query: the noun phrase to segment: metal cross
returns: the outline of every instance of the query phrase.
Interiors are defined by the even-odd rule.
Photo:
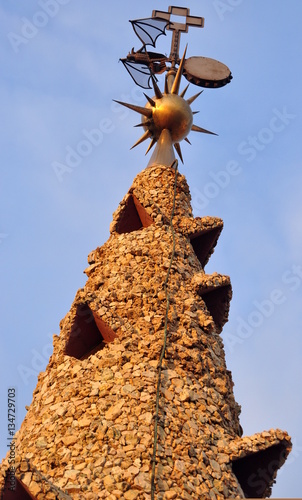
[[[179,61],[179,57],[180,37],[181,32],[187,33],[190,26],[199,27],[204,27],[204,17],[190,16],[190,9],[185,7],[169,6],[168,12],[161,11],[157,10],[153,10],[152,17],[159,17],[172,23],[166,29],[173,31],[173,34],[171,46],[171,52],[170,57],[173,67]],[[178,16],[185,17],[186,21],[185,23],[175,22],[171,22],[171,16]]]

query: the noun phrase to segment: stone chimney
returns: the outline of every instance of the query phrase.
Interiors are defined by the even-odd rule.
[[[86,286],[77,292],[70,310],[60,324],[60,336],[54,335],[54,349],[45,372],[40,374],[31,405],[15,439],[16,454],[15,471],[10,470],[9,455],[4,459],[1,466],[0,486],[3,499],[121,499],[187,499],[264,498],[270,495],[278,468],[283,464],[291,448],[290,438],[285,431],[271,430],[243,437],[239,419],[240,408],[234,398],[232,377],[226,366],[223,344],[220,334],[227,319],[232,290],[229,277],[221,274],[206,274],[204,268],[214,249],[223,226],[222,220],[215,217],[193,218],[189,190],[185,177],[172,167],[152,165],[137,175],[130,189],[114,214],[108,241],[89,255]],[[15,479],[15,491],[10,490],[12,473]]]

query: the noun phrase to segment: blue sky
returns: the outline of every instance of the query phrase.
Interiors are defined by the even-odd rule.
[[[0,82],[1,107],[0,248],[1,295],[0,450],[2,457],[6,452],[7,420],[7,388],[13,386],[17,391],[18,427],[24,418],[26,405],[30,404],[39,371],[44,370],[51,352],[51,335],[59,332],[59,322],[69,310],[77,290],[84,285],[88,252],[107,241],[113,212],[129,188],[135,175],[147,165],[146,143],[132,151],[128,150],[140,135],[134,127],[139,116],[113,105],[112,98],[145,105],[142,90],[135,86],[119,60],[132,48],[140,46],[128,20],[150,16],[153,9],[167,10],[169,3],[153,0],[104,3],[96,0],[52,0],[52,10],[42,10],[47,0],[8,0],[0,5],[2,76]],[[302,463],[301,398],[302,262],[301,131],[302,109],[301,92],[302,4],[300,0],[203,0],[177,4],[190,7],[191,14],[205,17],[205,29],[190,29],[189,35],[182,37],[181,52],[188,41],[188,57],[198,55],[216,58],[229,66],[234,77],[230,85],[218,90],[206,90],[192,106],[201,112],[195,116],[195,124],[219,133],[219,137],[190,133],[191,145],[181,145],[185,162],[180,168],[190,184],[194,216],[214,215],[223,218],[225,226],[214,254],[206,268],[207,274],[216,271],[231,276],[233,292],[229,321],[223,332],[228,367],[233,373],[236,400],[242,405],[241,423],[246,435],[276,427],[287,430],[293,438],[294,449],[273,490],[273,497],[301,497],[300,474]],[[88,148],[83,142],[92,129],[99,129],[99,141]],[[169,35],[158,40],[157,50],[166,53],[171,49]],[[66,167],[60,176],[54,170],[57,161]],[[188,96],[199,90],[191,86]]]

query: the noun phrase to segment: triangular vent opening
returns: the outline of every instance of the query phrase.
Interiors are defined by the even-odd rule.
[[[4,489],[1,495],[1,500],[36,500],[36,497],[33,496],[28,489],[18,478],[14,477],[14,482],[8,473],[6,477]],[[9,489],[15,486],[15,489]]]
[[[211,315],[217,327],[219,332],[221,332],[223,327],[227,320],[228,316],[229,308],[231,293],[231,285],[221,285],[223,286],[210,287],[204,290],[200,290],[199,294],[205,303],[207,308]]]
[[[81,304],[78,304],[72,326],[70,334],[65,350],[65,354],[80,359],[84,359],[102,349],[106,343],[111,342],[116,338],[116,334],[114,332],[85,302]]]
[[[232,461],[232,468],[243,491],[246,498],[266,498],[270,495],[276,472],[283,464],[287,455],[286,448],[282,443],[279,444],[270,446],[266,449],[248,455],[247,456]]]
[[[205,231],[198,232],[194,234],[190,235],[190,241],[194,251],[203,268],[204,268],[208,261],[211,255],[216,244],[222,229],[222,225],[220,228],[219,226],[212,229]]]
[[[132,232],[149,226],[154,223],[153,219],[152,219],[143,206],[132,193],[128,198],[125,205],[124,209],[117,224],[116,228],[116,232],[120,234]]]

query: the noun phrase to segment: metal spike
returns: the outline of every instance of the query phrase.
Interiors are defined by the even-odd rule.
[[[132,149],[134,148],[146,140],[151,137],[152,134],[151,133],[148,129],[143,135],[131,148]]]
[[[152,114],[152,110],[147,108],[122,102],[121,101],[113,100],[115,102],[126,107],[143,115],[149,118],[151,118]]]
[[[145,96],[148,101],[152,107],[155,107],[156,105],[155,101],[149,97],[149,96],[144,93]]]
[[[152,81],[155,94],[158,99],[160,99],[164,96],[163,95],[157,84],[153,75],[152,76]]]
[[[190,105],[196,100],[203,91],[202,89],[201,91],[188,99],[187,98],[187,103]]]
[[[152,138],[150,143],[145,154],[147,155],[147,154],[151,149],[157,141],[156,140],[155,138]]]
[[[215,135],[217,136],[218,134],[212,132],[203,128],[197,126],[193,124],[191,128],[192,131],[200,132],[208,134]]]
[[[134,126],[135,128],[142,127],[148,127],[150,124],[151,126],[152,120],[148,119],[142,123],[140,123]]]
[[[191,145],[191,143],[188,138],[185,138],[184,140]]]
[[[184,65],[186,52],[187,50],[187,45],[184,52],[184,53],[177,71],[177,73],[174,80],[171,91],[171,94],[178,94]]]
[[[176,150],[182,163],[184,163],[183,160],[182,154],[181,150],[180,145],[179,143],[174,143],[175,150]]]
[[[180,95],[180,97],[184,98],[182,97],[184,97],[187,90],[190,84],[188,84],[185,88]]]

